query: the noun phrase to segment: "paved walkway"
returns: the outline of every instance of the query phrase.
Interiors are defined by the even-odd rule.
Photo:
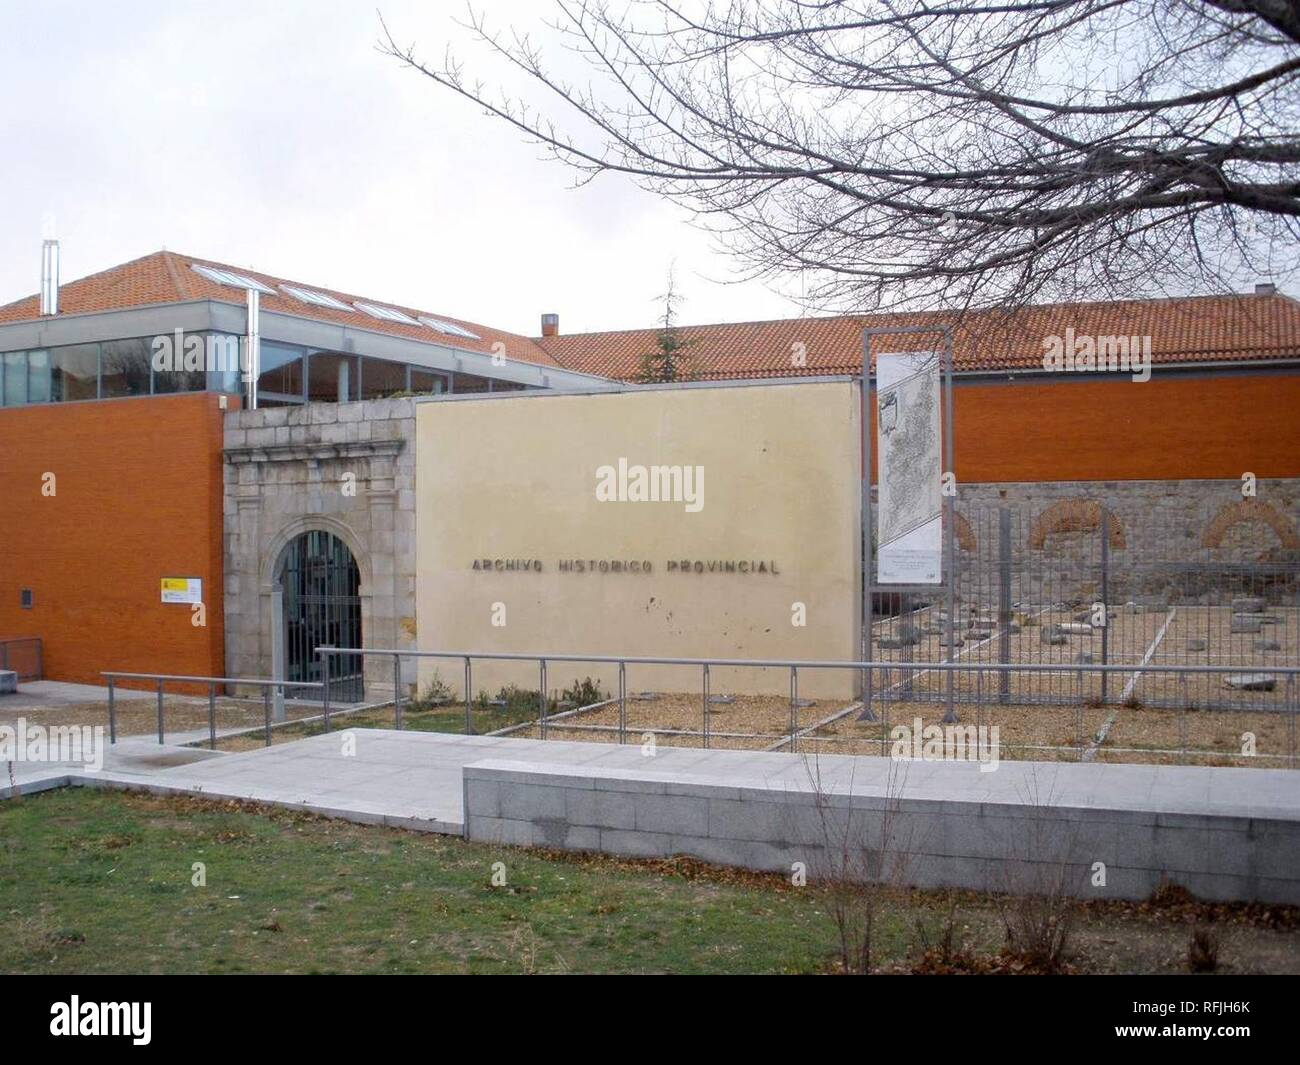
[[[827,756],[660,747],[654,757],[646,757],[637,746],[357,729],[239,753],[160,745],[143,738],[125,739],[109,750],[103,771],[90,774],[82,766],[14,763],[15,782],[23,793],[74,783],[259,801],[358,821],[455,834],[463,832],[463,767],[474,762],[506,760],[532,766],[589,766],[628,777],[738,787],[758,785],[808,791],[815,775],[824,790],[986,804],[1009,803],[1239,817],[1266,817],[1300,821],[1300,771],[1149,765],[1001,762],[996,772],[982,772],[971,762],[895,762],[879,757]],[[9,782],[0,775],[0,797],[9,792]]]
[[[17,711],[91,703],[107,703],[108,687],[58,681],[44,680],[22,682],[15,693],[0,695],[0,712]],[[156,699],[156,692],[122,688],[118,686],[114,696],[119,700]]]

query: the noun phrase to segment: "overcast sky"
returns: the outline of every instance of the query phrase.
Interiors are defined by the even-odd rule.
[[[376,51],[379,6],[396,36],[436,60],[450,41],[467,60],[480,56],[454,20],[465,11],[459,0],[225,0],[116,0],[112,3],[6,0],[0,7],[0,195],[0,304],[38,289],[41,229],[50,218],[61,241],[64,282],[164,248],[535,335],[541,312],[556,311],[566,332],[652,325],[670,263],[675,259],[683,323],[795,316],[796,306],[756,283],[724,284],[737,269],[679,210],[613,175],[576,189],[573,174],[495,120]],[[536,27],[547,6],[540,0],[480,0],[495,25]]]

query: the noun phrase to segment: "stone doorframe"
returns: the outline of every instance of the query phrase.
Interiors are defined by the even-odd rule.
[[[413,431],[413,418],[392,417],[381,424],[390,435],[377,439],[321,440],[324,430],[347,428],[349,436],[371,436],[372,425],[358,417],[346,426],[317,422],[340,417],[333,407],[322,412],[277,409],[237,412],[227,416],[225,459],[226,652],[233,676],[285,677],[282,593],[276,582],[276,570],[287,545],[297,536],[313,529],[333,533],[347,546],[358,566],[363,643],[367,646],[397,646],[401,636],[401,616],[414,611],[406,605],[405,583],[413,583],[413,563],[405,557],[413,543],[413,456],[406,447],[407,428]],[[366,684],[385,689],[392,686],[392,662],[366,661]],[[349,405],[359,415],[377,407],[376,417],[395,401]],[[279,444],[246,438],[265,433],[286,434],[290,439]],[[344,473],[355,475],[349,492],[340,490]]]
[[[324,515],[302,515],[285,524],[270,540],[262,563],[258,591],[260,627],[264,634],[262,646],[267,646],[265,634],[269,626],[269,645],[271,649],[271,679],[285,680],[287,670],[284,627],[283,588],[276,576],[287,547],[302,534],[311,531],[323,531],[334,535],[346,545],[358,569],[362,646],[366,646],[370,627],[373,622],[370,560],[355,532],[343,521]],[[283,700],[276,692],[273,716],[276,721],[284,720]]]

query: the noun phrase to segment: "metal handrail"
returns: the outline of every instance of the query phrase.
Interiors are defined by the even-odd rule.
[[[1123,664],[956,662],[823,660],[747,659],[586,655],[537,652],[433,651],[369,648],[342,648],[323,646],[316,648],[318,654],[361,655],[395,655],[404,657],[467,658],[493,660],[567,662],[582,663],[744,667],[757,668],[781,668],[890,669],[960,671],[984,671],[1004,669],[1032,672],[1097,672],[1120,673],[1147,672],[1185,673],[1265,672],[1300,676],[1300,666],[1270,665],[1256,669],[1241,665],[1145,665]]]
[[[102,676],[118,679],[140,679],[185,682],[193,682],[223,684],[239,684],[278,687],[305,687],[312,688],[320,686],[317,682],[302,682],[261,678],[223,677],[108,671],[100,671]]]
[[[298,688],[315,688],[320,686],[314,683],[260,678],[243,678],[109,671],[101,671],[101,675],[108,679],[108,712],[110,744],[115,744],[117,736],[115,685],[118,680],[148,680],[156,682],[158,743],[165,744],[164,715],[164,684],[170,682],[208,684],[208,699],[209,745],[214,750],[216,746],[216,686],[233,684],[256,686],[263,688],[265,746],[271,746],[271,696],[273,689]]]
[[[394,700],[399,730],[402,722],[399,682],[401,657],[463,660],[464,666],[465,734],[473,734],[472,660],[536,662],[540,669],[539,716],[536,722],[542,740],[548,736],[548,706],[546,692],[547,665],[559,662],[612,665],[618,667],[619,743],[627,742],[626,673],[627,665],[658,665],[700,667],[702,719],[699,735],[705,748],[710,747],[711,733],[709,718],[711,667],[786,669],[790,672],[791,729],[785,741],[793,753],[799,738],[812,730],[798,727],[798,672],[802,669],[835,669],[859,671],[868,677],[873,669],[901,670],[912,676],[932,670],[950,675],[960,672],[1010,671],[1049,674],[1072,674],[1081,679],[1086,673],[1129,674],[1214,675],[1261,672],[1285,677],[1289,748],[1288,762],[1297,764],[1296,718],[1298,709],[1295,697],[1300,666],[1269,666],[1251,669],[1242,665],[1153,665],[1148,662],[1132,664],[974,662],[970,661],[918,662],[914,661],[796,660],[646,656],[580,655],[559,653],[480,651],[430,651],[383,648],[344,648],[320,645],[315,652],[322,660],[324,681],[322,700],[325,732],[330,731],[329,659],[334,656],[389,655],[394,661]],[[874,713],[869,689],[865,686],[860,721],[886,723]],[[1083,701],[1076,708],[1076,734],[1082,749]],[[950,699],[943,719],[945,723],[957,722]]]

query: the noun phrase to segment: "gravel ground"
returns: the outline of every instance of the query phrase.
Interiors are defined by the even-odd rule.
[[[1257,711],[1180,711],[1092,705],[1061,706],[957,704],[961,724],[999,728],[1000,757],[1039,760],[1076,760],[1091,747],[1104,724],[1111,722],[1106,739],[1094,755],[1102,761],[1177,762],[1273,767],[1286,766],[1291,734],[1290,715]],[[942,723],[943,705],[930,702],[893,702],[876,704],[885,721],[857,722],[857,709],[797,740],[796,750],[878,755],[891,749],[890,730],[901,724],[912,728],[919,717],[922,728]],[[712,706],[709,717],[710,747],[762,750],[789,734],[790,710],[787,698],[775,696],[737,696],[732,704]],[[627,700],[627,743],[639,743],[652,731],[657,745],[702,747],[700,694],[663,693],[654,701]],[[614,705],[548,723],[548,738],[594,742],[618,742],[618,706]],[[799,728],[808,729],[846,707],[840,702],[824,700],[798,711]],[[1243,733],[1254,733],[1256,755],[1241,757]],[[1178,750],[1184,746],[1202,757],[1152,753],[1164,749]],[[514,735],[540,738],[537,726]]]

